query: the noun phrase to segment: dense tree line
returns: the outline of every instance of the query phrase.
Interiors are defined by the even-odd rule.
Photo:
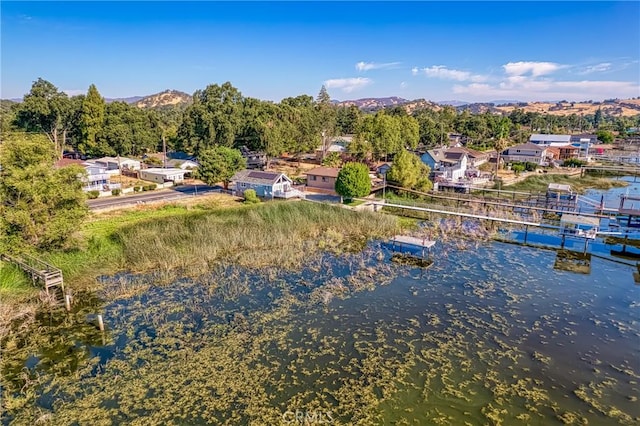
[[[220,146],[235,148],[246,146],[250,149],[265,151],[271,159],[287,152],[294,155],[321,149],[325,154],[334,135],[354,134],[350,152],[354,160],[390,158],[404,149],[429,148],[446,142],[450,133],[462,134],[470,146],[489,149],[526,141],[531,133],[567,133],[600,131],[608,141],[612,132],[620,133],[631,127],[640,127],[640,117],[605,117],[599,109],[594,115],[578,116],[574,114],[562,116],[528,112],[516,109],[507,115],[489,113],[474,114],[467,110],[458,111],[452,106],[416,109],[409,114],[403,106],[396,106],[372,113],[364,113],[355,106],[341,107],[334,105],[323,86],[315,99],[308,95],[285,98],[278,103],[246,97],[230,83],[210,85],[193,93],[193,104],[144,109],[121,102],[106,103],[95,86],[91,85],[85,95],[70,97],[46,80],[38,79],[21,103],[2,102],[1,132],[18,131],[45,134],[54,145],[59,157],[64,149],[73,149],[90,156],[115,155],[138,156],[161,149],[164,142],[170,148],[197,155],[204,150]]]

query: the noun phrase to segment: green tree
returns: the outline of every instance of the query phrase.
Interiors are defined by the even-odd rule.
[[[433,187],[432,182],[429,180],[430,168],[425,164],[421,160],[418,156],[404,149],[394,156],[394,160],[386,176],[387,180],[395,183],[404,188],[415,189],[421,191],[428,191]]]
[[[194,153],[198,155],[200,151],[218,145],[230,147],[234,145],[237,136],[241,134],[243,127],[243,97],[239,90],[232,86],[231,82],[226,82],[220,86],[216,84],[207,86],[204,90],[197,90],[193,96],[193,103],[185,110],[182,122],[178,131],[178,144],[180,148]]]
[[[359,163],[351,162],[344,165],[337,175],[335,186],[335,191],[340,195],[346,199],[349,200],[355,197],[363,197],[369,195],[371,191],[371,181],[368,168],[365,164]]]
[[[605,130],[600,130],[596,131],[597,139],[606,144],[608,144],[613,143],[614,139],[614,135],[611,131]]]
[[[7,100],[0,100],[0,134],[8,132],[13,131],[15,126],[16,109],[19,105],[13,101]]]
[[[34,82],[29,93],[24,96],[23,101],[17,108],[16,115],[15,124],[19,127],[29,132],[41,132],[45,134],[54,145],[57,158],[61,158],[65,143],[65,131],[68,121],[64,119],[69,115],[70,104],[68,96],[63,92],[59,91],[53,84],[41,78]]]
[[[219,182],[223,182],[225,189],[228,189],[228,184],[235,173],[240,170],[246,168],[246,161],[239,150],[234,149],[222,146],[217,146],[212,148],[208,148],[200,152],[198,159],[200,165],[196,173],[197,177],[209,185],[213,185]]]
[[[361,117],[361,113],[358,107],[354,105],[350,105],[349,107],[339,107],[336,111],[336,130],[337,134],[343,135],[348,134],[352,134],[356,131],[359,121]]]
[[[331,100],[325,86],[323,84],[316,99],[316,114],[317,124],[321,138],[322,156],[324,158],[330,145],[330,142],[336,133],[337,114],[335,106],[331,102]]]
[[[82,152],[95,156],[99,156],[106,153],[110,153],[108,149],[100,146],[100,138],[102,134],[105,118],[106,103],[98,91],[95,85],[91,84],[85,97],[82,103],[82,107],[80,117],[80,126],[82,134],[82,140],[80,146]]]
[[[310,95],[301,95],[294,98],[290,97],[282,100],[280,105],[290,107],[290,121],[293,127],[293,134],[290,145],[288,151],[297,155],[306,152],[312,152],[323,144],[319,122],[313,99]]]
[[[331,152],[323,158],[322,163],[323,166],[328,167],[333,167],[335,168],[340,167],[341,163],[342,165],[342,160],[341,155],[337,152]]]
[[[4,249],[10,248],[15,249],[30,247],[46,250],[67,247],[72,240],[73,235],[88,212],[82,187],[81,178],[85,170],[78,166],[74,166],[57,169],[53,167],[56,154],[55,145],[42,135],[13,134],[4,139],[0,147],[0,163],[2,167],[0,174],[0,237]]]

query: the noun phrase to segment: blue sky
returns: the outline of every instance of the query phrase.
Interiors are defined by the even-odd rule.
[[[333,99],[345,100],[367,97],[399,96],[410,99],[483,101],[496,100],[594,100],[640,96],[640,2],[380,2],[234,2],[230,3],[214,2],[1,2],[1,98],[16,98],[28,92],[33,81],[40,76],[70,94],[84,93],[92,82],[106,98],[153,94],[169,88],[191,93],[210,84],[229,81],[246,96],[278,101],[285,97],[306,94],[315,96],[324,83]]]

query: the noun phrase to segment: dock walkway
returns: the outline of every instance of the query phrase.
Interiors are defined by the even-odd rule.
[[[62,271],[58,268],[32,256],[27,255],[23,255],[19,257],[10,256],[6,254],[1,254],[0,260],[6,261],[17,266],[30,276],[34,284],[39,283],[43,286],[48,296],[57,302],[64,303],[64,283]]]

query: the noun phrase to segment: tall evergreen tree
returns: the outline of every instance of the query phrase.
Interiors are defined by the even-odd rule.
[[[335,106],[331,102],[331,100],[325,86],[323,84],[316,99],[316,110],[318,125],[322,143],[322,157],[324,158],[329,147],[333,136],[336,134],[336,122],[337,114]]]
[[[80,125],[82,134],[81,151],[88,154],[96,156],[104,154],[108,150],[100,146],[100,138],[102,134],[105,118],[106,103],[98,91],[95,85],[91,84],[82,103],[82,108],[80,118]]]

